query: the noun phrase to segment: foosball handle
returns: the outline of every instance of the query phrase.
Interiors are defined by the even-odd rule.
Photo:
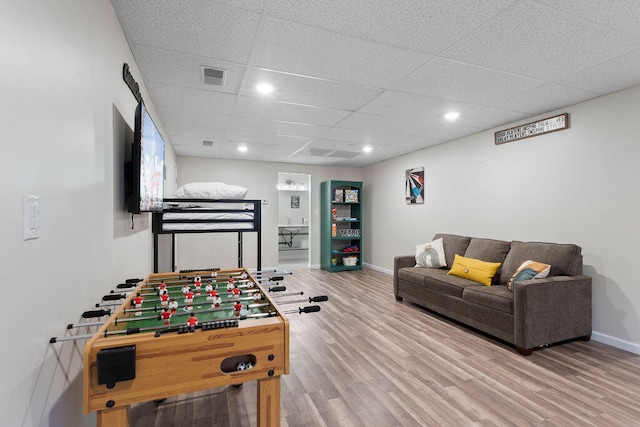
[[[284,280],[284,277],[282,276],[271,276],[269,279],[269,281],[280,281]]]
[[[324,295],[322,296],[320,296],[310,297],[309,300],[310,303],[315,302],[321,302],[328,301],[328,296]]]
[[[129,289],[135,287],[136,283],[130,282],[132,283],[122,283],[117,285],[116,288],[119,289]]]
[[[309,313],[322,311],[320,306],[306,306],[308,307],[299,308],[299,312],[300,314],[305,313]]]
[[[139,282],[143,280],[143,279],[134,278],[130,278],[125,280],[125,283],[130,284],[134,284]]]
[[[82,318],[93,318],[100,317],[111,314],[110,310],[90,310],[82,313]]]
[[[279,292],[286,291],[286,286],[274,286],[269,288],[269,292]]]
[[[118,300],[126,298],[126,295],[122,294],[109,294],[102,297],[102,301],[111,301]]]

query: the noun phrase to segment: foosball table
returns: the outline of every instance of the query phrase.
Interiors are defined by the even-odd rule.
[[[98,427],[129,426],[130,404],[163,399],[175,395],[223,386],[235,385],[257,380],[257,426],[280,426],[280,376],[289,373],[289,323],[263,285],[245,268],[238,269],[150,274],[130,291],[113,297],[115,310],[85,345],[83,373],[84,388],[83,405],[85,414],[96,410]]]

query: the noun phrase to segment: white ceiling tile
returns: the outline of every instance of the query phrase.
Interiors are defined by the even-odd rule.
[[[226,115],[218,114],[206,111],[196,111],[162,106],[158,108],[160,116],[165,118],[162,122],[166,130],[178,125],[185,126],[189,126],[207,128],[215,128],[225,130],[229,125],[231,119],[231,115]]]
[[[393,90],[402,91],[443,98],[458,100],[466,102],[484,104],[511,97],[545,83],[538,80],[515,75],[442,58],[435,58],[392,87]]]
[[[572,105],[597,96],[599,94],[572,87],[556,84],[548,84],[536,88],[512,98],[503,100],[499,103],[496,103],[496,107],[509,110],[518,111],[532,115],[548,112],[568,105]]]
[[[516,0],[478,0],[471,2],[464,0],[437,1],[405,0],[400,3],[386,0],[317,1],[270,0],[266,5],[265,13],[270,16],[302,23],[361,38],[436,54],[514,2]]]
[[[323,138],[342,141],[350,141],[368,144],[386,144],[398,138],[398,136],[390,133],[378,132],[368,130],[343,128],[335,126],[329,129],[320,135]]]
[[[411,135],[424,129],[426,124],[419,121],[402,117],[398,117],[364,113],[354,113],[339,124],[340,127],[345,128],[357,129],[378,132],[391,133],[399,136],[399,137]]]
[[[250,117],[244,117],[235,115],[232,119],[229,125],[229,130],[237,130],[263,133],[267,135],[274,134],[287,135],[305,137],[315,137],[323,133],[329,127],[316,125],[281,121]]]
[[[270,134],[242,131],[244,130],[229,130],[226,135],[225,141],[233,141],[264,145],[271,144],[285,146],[294,148],[298,148],[303,146],[312,140],[312,138],[287,135]]]
[[[411,93],[388,90],[360,110],[361,112],[374,114],[394,116],[401,118],[408,118],[423,122],[440,121],[447,112],[454,111],[460,112],[471,107],[471,104],[449,99],[432,97]],[[341,124],[340,127],[347,127]]]
[[[343,83],[329,80],[254,68],[250,68],[240,93],[245,96],[256,97],[277,101],[344,110],[354,111],[361,107],[379,94],[383,90],[347,83]],[[274,87],[274,91],[267,95],[261,95],[255,88],[258,83],[269,83]]]
[[[170,137],[170,140],[177,136],[196,138],[200,138],[202,140],[223,140],[227,131],[222,128],[216,128],[178,123],[165,123],[165,128]]]
[[[530,0],[522,0],[479,28],[442,54],[445,57],[503,71],[546,81],[552,81],[640,48],[640,40],[629,37],[615,31],[589,24],[584,21]]]
[[[241,116],[273,120],[280,120],[299,123],[330,126],[335,124],[350,114],[349,111],[278,102],[265,99],[239,96],[235,108],[235,113]]]
[[[250,64],[255,67],[287,72],[332,80],[359,84],[379,88],[387,88],[426,62],[432,55],[349,37],[309,26],[271,18],[265,18],[255,45],[254,55]]]
[[[174,0],[170,2],[159,0],[112,0],[121,23],[131,43],[165,48],[195,55],[235,62],[247,62],[260,20],[260,14],[206,0]]]
[[[640,37],[640,26],[638,20],[640,16],[640,2],[635,0],[627,1],[577,0],[538,0],[539,2],[572,15],[597,23],[610,29],[636,37]]]
[[[204,111],[219,114],[232,114],[235,105],[236,99],[235,95],[230,94],[205,90],[200,90],[189,87],[184,87],[155,83],[149,84],[149,90],[154,101],[154,105],[167,106],[195,111]]]
[[[640,50],[638,50],[573,74],[559,80],[555,83],[571,86],[600,94],[607,94],[638,85],[638,70],[640,70]]]
[[[146,45],[134,44],[132,48],[137,63],[147,83],[163,83],[176,86],[180,86],[220,92],[238,94],[245,67],[240,64],[199,56],[192,55],[184,53]],[[209,67],[225,70],[225,86],[216,86],[204,84],[203,67]]]

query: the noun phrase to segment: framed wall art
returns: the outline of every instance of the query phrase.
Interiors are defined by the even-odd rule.
[[[406,170],[405,173],[405,195],[407,204],[424,204],[424,167],[419,167]]]

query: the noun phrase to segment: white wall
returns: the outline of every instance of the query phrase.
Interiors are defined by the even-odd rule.
[[[570,129],[497,146],[493,142],[493,131],[485,132],[368,167],[364,171],[365,192],[365,234],[373,237],[365,241],[365,262],[390,273],[395,255],[412,254],[415,245],[429,241],[436,232],[443,232],[509,240],[547,241],[579,244],[583,249],[585,273],[593,277],[593,338],[640,354],[640,289],[637,285],[636,263],[639,255],[640,228],[638,224],[640,169],[640,140],[637,123],[640,118],[640,86],[625,91],[559,110],[570,114]],[[404,199],[404,170],[421,166],[425,167],[425,204],[406,206]]]
[[[151,238],[148,215],[137,215],[131,230],[131,217],[123,208],[123,162],[131,139],[136,102],[122,78],[122,66],[126,61],[139,84],[143,83],[109,0],[5,0],[0,15],[0,121],[2,152],[0,159],[0,254],[5,300],[0,316],[3,327],[2,363],[0,367],[0,424],[8,426],[70,426],[95,425],[95,415],[83,416],[82,411],[82,351],[85,341],[49,344],[50,337],[66,335],[66,324],[78,322],[83,311],[90,309],[110,289],[125,278],[144,276],[151,271]],[[40,196],[40,239],[22,241],[22,198],[23,192]],[[171,160],[175,157],[169,147],[167,157]]]
[[[278,163],[223,160],[207,158],[178,157],[178,184],[183,185],[190,182],[207,181],[217,181],[248,188],[247,199],[258,199],[267,200],[267,204],[262,206],[262,268],[278,267],[278,191],[276,187],[278,182],[278,172],[306,173],[311,175],[311,189],[309,193],[311,211],[310,244],[310,257],[312,266],[320,266],[320,247],[319,232],[320,182],[335,179],[361,181],[362,169],[356,168],[332,167]],[[228,267],[237,265],[236,233],[225,234],[178,235],[178,261],[180,269],[207,267]],[[256,266],[255,233],[244,233],[244,265],[252,269]]]

